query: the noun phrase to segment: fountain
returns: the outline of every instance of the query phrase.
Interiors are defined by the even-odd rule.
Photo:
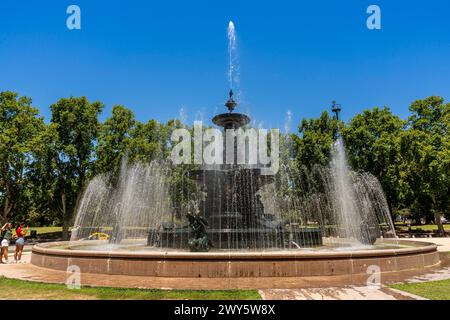
[[[257,193],[266,185],[272,182],[273,176],[261,175],[261,168],[247,168],[237,164],[237,152],[235,152],[235,164],[223,164],[212,169],[205,165],[200,169],[191,171],[190,176],[200,185],[206,196],[204,200],[199,204],[199,215],[205,218],[208,227],[206,231],[212,248],[217,249],[271,249],[297,247],[312,247],[322,245],[321,229],[317,228],[286,228],[282,220],[265,211],[261,195]],[[154,229],[149,232],[148,245],[166,248],[188,248],[193,232],[185,226],[180,228],[167,228],[160,231],[157,237]],[[225,130],[236,130],[248,124],[251,120],[247,115],[233,112],[238,105],[232,96],[234,91],[230,90],[229,99],[225,104],[230,112],[217,115],[212,119],[213,123]],[[233,148],[237,148],[237,143],[235,139]],[[224,159],[226,154],[224,149]]]
[[[150,163],[128,163],[124,160],[118,177],[106,174],[95,177],[88,185],[79,204],[70,242],[48,243],[34,246],[31,261],[36,266],[65,271],[69,265],[79,265],[81,272],[162,277],[201,278],[230,278],[342,276],[350,275],[365,278],[368,266],[376,264],[385,275],[413,269],[421,270],[440,264],[435,245],[397,240],[384,194],[378,180],[370,174],[353,172],[347,162],[343,139],[338,135],[332,148],[330,165],[325,167],[317,166],[307,169],[284,156],[276,175],[262,175],[263,166],[242,166],[234,162],[211,167],[206,165],[184,172],[185,179],[197,187],[182,203],[176,203],[169,181],[175,167],[163,161],[154,161]],[[238,105],[234,93],[238,70],[235,26],[231,21],[228,29],[230,62],[228,76],[230,84],[229,98],[225,105],[229,111],[213,117],[212,122],[224,130],[245,129],[251,122],[247,115],[234,112]],[[332,110],[338,119],[341,106],[333,102]],[[283,144],[288,148],[292,145],[287,141]],[[251,287],[259,287],[256,281]],[[237,148],[236,140],[231,147]]]

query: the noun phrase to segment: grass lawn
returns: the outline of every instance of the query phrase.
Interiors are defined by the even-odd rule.
[[[16,299],[25,300],[35,299],[54,300],[89,300],[93,299],[110,300],[124,299],[145,300],[176,299],[203,300],[218,300],[222,299],[227,300],[241,299],[246,300],[260,300],[261,298],[256,290],[203,291],[183,290],[142,289],[134,289],[87,287],[83,287],[78,290],[74,289],[72,290],[61,284],[50,284],[11,279],[0,277],[0,300],[6,300]]]
[[[433,224],[428,224],[430,225],[412,225],[411,228],[414,232],[414,230],[418,230],[420,229],[424,231],[437,231],[437,226]],[[406,231],[408,230],[408,227],[402,224],[397,224],[396,222],[396,227],[401,230]],[[450,224],[445,224],[444,226],[444,230],[449,231],[450,231]]]
[[[62,232],[62,227],[30,227],[28,234],[29,236],[30,234],[30,232],[34,230],[37,231],[37,234],[40,235],[48,233],[61,232]],[[13,226],[13,230],[12,230],[14,235],[16,234],[15,230],[15,226]]]
[[[30,227],[30,233],[32,230],[36,230],[38,234],[39,235],[47,233],[60,232],[62,232],[62,227]]]
[[[397,289],[411,293],[431,300],[450,300],[450,279],[445,280],[437,281],[432,281],[419,283],[397,284],[391,285],[391,287]]]
[[[62,227],[30,227],[30,231],[32,230],[36,230],[39,235],[41,235],[47,233],[61,232],[62,231]],[[432,224],[428,224],[430,225],[415,225],[411,226],[412,230],[416,230],[421,229],[424,231],[437,231],[437,226]],[[407,231],[408,227],[399,222],[395,223],[397,229]],[[444,227],[445,230],[450,231],[450,224],[445,224]]]

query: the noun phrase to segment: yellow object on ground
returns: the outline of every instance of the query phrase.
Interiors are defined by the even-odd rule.
[[[104,233],[97,232],[92,234],[87,238],[90,240],[107,240],[111,237],[108,234]]]

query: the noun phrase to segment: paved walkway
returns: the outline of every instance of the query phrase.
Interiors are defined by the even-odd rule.
[[[220,290],[235,289],[239,290],[259,288],[262,289],[283,289],[314,288],[324,286],[337,287],[347,284],[365,284],[367,279],[366,274],[362,278],[351,276],[317,277],[280,277],[275,279],[270,277],[248,278],[180,278],[137,276],[115,275],[81,273],[81,285],[88,286],[102,286],[132,288],[153,288],[176,289],[199,290]],[[54,283],[66,283],[69,274],[65,271],[53,270],[39,267],[26,263],[17,264],[16,263],[5,264],[0,266],[0,276],[31,281]],[[30,253],[24,253],[23,260],[29,262]]]
[[[378,300],[417,300],[423,298],[401,291],[383,286],[375,289],[361,285],[357,285],[359,279],[347,279],[336,277],[325,279],[320,277],[310,278],[287,278],[277,279],[275,286],[272,278],[258,278],[259,291],[263,299],[277,299],[282,300],[286,299],[307,300],[359,300],[363,299]],[[254,287],[255,278],[231,278],[223,279],[209,278],[193,279],[146,277],[94,274],[81,274],[81,284],[87,286],[104,286],[133,288],[190,289],[197,289],[250,289]],[[46,269],[34,266],[29,263],[31,255],[29,251],[23,253],[22,263],[13,263],[13,247],[10,251],[10,264],[0,265],[0,275],[10,278],[16,278],[24,280],[54,283],[65,283],[68,275],[66,272]],[[450,279],[450,266],[445,266],[439,269],[420,276],[407,276],[400,281],[404,282],[419,282]],[[437,244],[440,251],[450,251],[450,238],[423,238],[415,241],[433,242]],[[345,283],[351,283],[356,285],[344,285]],[[322,287],[325,282],[328,287]]]
[[[372,288],[365,286],[345,286],[343,287],[315,288],[289,289],[271,289],[259,290],[260,295],[265,299],[280,300],[426,300],[426,299],[406,292],[384,286],[380,288]],[[414,276],[401,281],[407,283],[415,283],[450,279],[450,267],[442,267],[444,268],[418,276]]]
[[[402,291],[384,287],[378,289],[366,287],[351,286],[347,287],[314,288],[304,289],[278,289],[258,290],[263,299],[274,300],[425,300],[424,298],[407,293]]]
[[[405,240],[410,240],[422,242],[427,242],[434,243],[438,246],[437,248],[439,252],[450,252],[450,237],[447,237],[443,238],[409,238]]]
[[[27,245],[24,248],[22,255],[21,263],[28,263],[30,262],[31,254],[32,247]],[[16,264],[14,261],[15,246],[9,246],[8,249],[8,263],[11,264]],[[1,259],[3,260],[4,263],[5,261],[5,259]],[[4,265],[2,266],[6,265],[8,264],[3,264]],[[2,265],[0,265],[0,269],[1,267]],[[1,276],[1,271],[0,274]]]
[[[443,268],[434,272],[425,274],[424,275],[416,276],[406,279],[402,282],[409,283],[415,283],[422,282],[435,281],[446,280],[450,279],[450,267],[447,266]]]
[[[366,286],[348,286],[346,287],[312,288],[294,289],[274,289],[258,290],[264,299],[287,300],[295,299],[293,300],[364,300],[368,299],[373,300],[427,300],[423,298],[406,292],[384,286],[378,289],[373,289]],[[445,266],[440,269],[418,276],[413,276],[409,278],[405,278],[402,282],[409,283],[413,283],[444,280],[450,279],[450,266]],[[413,241],[430,242],[438,244],[438,251],[443,253],[447,251],[450,255],[450,238],[414,238]],[[450,262],[450,257],[446,263]]]

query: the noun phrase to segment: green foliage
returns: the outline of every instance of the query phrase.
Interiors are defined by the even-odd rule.
[[[320,165],[324,165],[328,164],[330,157],[331,146],[340,126],[343,126],[337,120],[330,116],[328,112],[324,111],[319,119],[303,119],[299,127],[300,136],[294,136],[294,143],[296,147],[296,160],[300,165],[304,165],[310,167],[317,164]]]
[[[449,216],[450,198],[450,133],[450,103],[444,104],[444,99],[433,96],[423,100],[417,100],[409,107],[412,114],[409,118],[408,129],[400,134],[400,141],[402,160],[402,170],[410,190],[408,199],[415,217],[425,217],[427,221],[434,220],[439,223],[441,215]],[[438,223],[440,232],[443,233],[443,227]]]
[[[37,146],[35,135],[44,129],[44,124],[43,119],[39,117],[38,110],[31,106],[31,99],[27,97],[19,97],[17,93],[7,91],[5,92],[0,92],[0,210],[1,220],[4,221],[11,218],[16,222],[22,217],[27,215],[27,209],[33,206],[32,180],[29,174],[29,168],[32,161],[32,154]]]
[[[414,283],[406,283],[396,284],[390,285],[390,287],[404,291],[432,300],[450,300],[450,278],[445,280],[435,281],[430,281]]]
[[[121,161],[129,149],[132,142],[131,132],[136,130],[136,121],[132,111],[123,106],[118,105],[113,107],[112,112],[112,116],[105,121],[100,127],[98,142],[96,149],[95,173],[115,172],[119,169]]]
[[[119,105],[113,107],[111,116],[102,123],[97,119],[104,106],[98,102],[91,103],[85,97],[61,99],[51,106],[52,118],[48,124],[44,123],[37,110],[31,106],[31,99],[7,91],[0,93],[0,214],[1,220],[10,219],[15,222],[25,219],[37,225],[63,225],[66,235],[79,198],[88,180],[95,174],[109,172],[116,175],[125,156],[131,162],[167,161],[174,143],[171,139],[172,130],[179,128],[194,130],[175,119],[164,123],[153,120],[142,123],[136,120],[132,111]],[[347,125],[324,112],[316,119],[303,119],[299,127],[299,133],[281,137],[282,163],[290,163],[292,170],[297,170],[300,176],[316,165],[328,165],[332,144],[339,131],[345,141],[351,163],[354,169],[370,172],[380,180],[392,210],[417,219],[424,218],[428,221],[438,221],[441,215],[450,216],[450,133],[450,105],[438,96],[412,102],[410,107],[411,115],[405,122],[396,116],[386,107],[366,110],[352,118]],[[182,165],[174,166],[170,165],[168,180],[176,219],[192,207],[191,199],[201,199],[204,195],[197,184],[190,178],[190,172],[195,169],[195,165]],[[310,188],[321,189],[320,185],[295,187],[302,181],[294,181],[293,185],[282,185],[279,190],[282,194],[307,197],[301,190]]]
[[[93,167],[93,160],[94,144],[97,138],[99,127],[98,116],[104,106],[98,102],[90,103],[85,97],[77,98],[72,97],[67,99],[62,99],[51,106],[52,116],[50,124],[39,135],[40,147],[35,153],[35,162],[34,166],[36,179],[40,181],[39,190],[43,205],[48,209],[48,213],[54,214],[56,218],[63,224],[63,238],[67,239],[69,226],[79,197]]]
[[[391,208],[400,208],[404,200],[407,186],[402,180],[400,169],[401,162],[399,146],[399,136],[406,124],[406,123],[396,116],[387,108],[379,109],[377,107],[371,110],[366,110],[352,118],[348,126],[341,131],[354,169],[369,172],[378,177],[382,185]]]
[[[317,119],[303,120],[299,128],[299,135],[294,138],[296,145],[296,160],[299,166],[327,165],[333,139],[339,126],[343,137],[353,169],[369,172],[376,176],[382,185],[392,212],[402,212],[406,210],[411,213],[411,217],[416,219],[423,218],[428,222],[434,221],[438,226],[441,233],[444,229],[440,223],[441,215],[450,216],[450,141],[449,127],[450,123],[450,104],[445,104],[441,97],[430,97],[426,99],[416,101],[409,107],[412,114],[406,122],[392,114],[388,108],[367,110],[351,119],[348,125],[339,124],[325,112]]]

